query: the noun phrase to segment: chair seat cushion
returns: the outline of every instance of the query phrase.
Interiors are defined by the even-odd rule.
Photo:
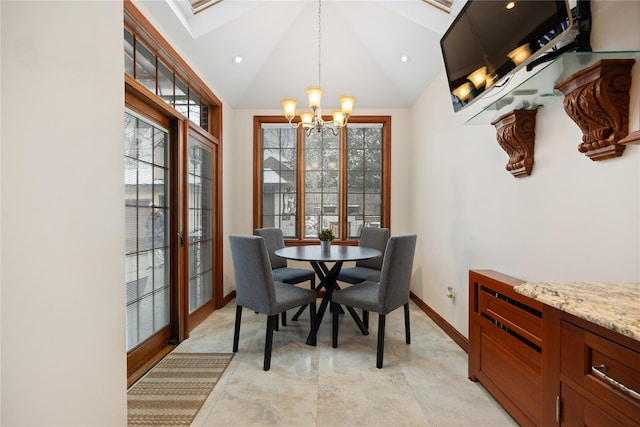
[[[365,267],[360,267],[356,266],[356,267],[343,268],[340,272],[338,276],[337,280],[352,284],[360,283],[365,281],[380,282],[380,270],[377,270]]]
[[[315,272],[310,270],[297,268],[292,268],[286,267],[284,268],[278,268],[272,270],[273,277],[275,282],[281,282],[291,284],[295,284],[310,280],[312,280],[315,276]]]
[[[317,295],[316,291],[302,288],[279,282],[274,282],[276,296],[274,305],[272,308],[270,313],[263,313],[269,315],[278,314],[290,309],[315,302]]]
[[[379,283],[367,281],[362,283],[339,290],[334,291],[332,295],[332,301],[336,303],[372,312],[381,313],[382,307],[379,301]]]

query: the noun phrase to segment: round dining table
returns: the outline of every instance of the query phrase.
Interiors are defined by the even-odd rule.
[[[309,262],[320,279],[320,283],[316,288],[317,292],[323,288],[325,292],[315,318],[314,325],[307,338],[306,344],[316,346],[318,329],[331,298],[334,289],[338,289],[337,278],[344,262],[370,259],[382,255],[380,250],[359,246],[336,245],[332,244],[329,250],[323,250],[320,245],[291,246],[279,249],[273,253],[278,256],[286,259]],[[350,314],[364,335],[368,335],[368,330],[353,308],[346,307]],[[327,263],[334,263],[332,267],[328,268]]]

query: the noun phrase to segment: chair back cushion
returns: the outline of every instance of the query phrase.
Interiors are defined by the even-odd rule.
[[[277,250],[285,247],[282,229],[278,228],[261,228],[254,230],[254,235],[261,236],[264,240],[266,246],[272,269],[287,267],[287,263],[286,259],[277,256],[274,252]]]
[[[389,238],[389,229],[387,228],[364,227],[361,232],[359,246],[377,249],[381,251],[383,255]],[[378,257],[365,260],[356,261],[356,266],[361,267],[369,268],[377,270],[381,270],[383,261],[383,257],[382,255]]]
[[[414,255],[417,237],[415,234],[390,237],[384,255],[384,259],[381,272],[379,295],[379,302],[385,314],[401,306],[405,305],[409,300],[410,287]]]
[[[261,313],[270,315],[275,302],[275,288],[268,255],[264,240],[261,236],[250,236],[230,235],[231,252],[236,282],[236,297],[238,305]]]

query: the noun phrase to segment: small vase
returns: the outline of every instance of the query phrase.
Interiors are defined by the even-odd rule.
[[[330,253],[331,251],[331,241],[322,241],[320,242],[321,248],[321,252],[324,253]]]

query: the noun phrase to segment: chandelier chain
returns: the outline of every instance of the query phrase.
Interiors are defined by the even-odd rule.
[[[318,87],[322,87],[321,82],[321,0],[318,0]]]

